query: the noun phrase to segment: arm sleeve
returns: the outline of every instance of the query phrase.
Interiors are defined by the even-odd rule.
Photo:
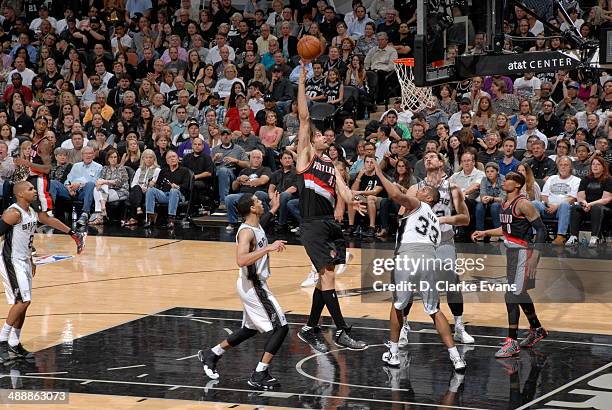
[[[536,231],[535,240],[535,245],[537,249],[541,248],[545,244],[547,236],[547,230],[545,225],[539,216],[537,219],[531,222],[533,227]]]

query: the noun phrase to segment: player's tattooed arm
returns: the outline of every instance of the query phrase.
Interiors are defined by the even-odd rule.
[[[53,148],[49,141],[45,141],[40,144],[38,148],[38,152],[44,164],[35,164],[30,162],[28,165],[32,168],[42,173],[49,174],[51,169],[52,161],[51,157]]]
[[[456,214],[449,216],[443,216],[439,217],[439,222],[455,226],[465,226],[469,225],[470,221],[470,217],[469,210],[465,202],[463,194],[459,188],[454,185],[450,185],[452,199]]]
[[[535,237],[535,243],[540,245],[535,246],[540,246],[546,242],[547,234],[547,230],[545,225],[542,220],[539,212],[532,203],[528,200],[519,200],[516,206],[521,214],[523,214],[532,225],[536,232]]]
[[[335,169],[336,185],[336,192],[340,198],[344,200],[346,204],[351,204],[356,211],[361,215],[364,216],[366,211],[366,207],[360,200],[353,197],[353,193],[347,185],[338,169]]]

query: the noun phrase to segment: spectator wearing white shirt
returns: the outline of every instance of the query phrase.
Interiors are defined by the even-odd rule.
[[[380,164],[383,159],[385,158],[385,154],[389,152],[389,148],[391,144],[391,140],[389,139],[391,132],[391,127],[387,125],[381,125],[378,130],[378,141],[376,144],[376,149],[375,154],[377,163]]]
[[[394,72],[395,68],[394,62],[398,57],[397,51],[392,46],[388,44],[389,39],[387,33],[381,32],[377,34],[378,47],[371,48],[364,59],[364,66],[367,71],[375,71],[378,77],[378,91],[377,102],[381,103],[386,99],[390,86],[384,87],[383,84],[388,84],[387,77],[389,74]]]
[[[552,217],[558,220],[557,230],[557,234],[555,239],[552,243],[556,245],[563,245],[569,228],[571,206],[576,202],[577,195],[581,180],[572,174],[572,160],[568,157],[562,157],[557,160],[558,174],[549,177],[544,185],[541,196],[541,201],[534,201],[533,203],[543,217]]]
[[[14,63],[15,69],[10,72],[5,78],[11,78],[14,73],[19,73],[22,78],[22,84],[30,88],[32,84],[32,80],[37,74],[32,70],[26,67],[25,61],[23,57],[16,57]]]
[[[449,131],[450,129],[450,136],[462,129],[463,125],[461,121],[461,116],[464,114],[469,113],[471,118],[475,113],[471,110],[472,104],[472,100],[468,97],[464,97],[460,100],[459,107],[459,111],[451,115],[448,121]]]
[[[541,80],[537,77],[536,77],[534,72],[525,72],[523,77],[515,79],[513,88],[514,94],[525,99],[531,100],[532,98],[540,96],[541,88]]]
[[[349,36],[355,40],[364,35],[365,31],[365,27],[368,22],[373,22],[373,20],[366,15],[366,9],[363,5],[359,5],[354,9],[355,16],[350,23],[347,23],[347,29]]]
[[[534,114],[528,114],[526,117],[527,130],[521,135],[517,139],[517,149],[526,149],[527,141],[531,136],[537,136],[540,140],[544,142],[545,150],[548,144],[548,138],[542,132],[537,129],[538,121],[538,117]]]
[[[43,4],[38,9],[39,13],[39,17],[34,19],[30,24],[29,29],[35,32],[39,31],[42,21],[45,20],[49,21],[54,30],[57,32],[57,20],[53,17],[49,16],[49,11],[47,6]]]
[[[263,56],[265,54],[269,51],[269,44],[270,40],[277,40],[277,37],[271,34],[271,27],[267,24],[263,24],[260,29],[260,36],[256,39],[256,43],[259,56]]]
[[[227,40],[226,35],[222,33],[218,33],[215,37],[216,42],[216,46],[212,47],[209,52],[208,56],[206,58],[206,64],[211,64],[213,65],[222,60],[220,53],[220,48],[225,47],[229,50],[229,60],[233,62],[236,57],[235,52],[233,48],[227,44]]]
[[[56,22],[56,32],[58,35],[62,33],[67,27],[67,19],[73,17],[74,17],[74,13],[72,9],[68,8],[67,7],[64,11],[64,19],[62,19]],[[80,21],[76,19],[76,24],[78,28],[80,25]]]

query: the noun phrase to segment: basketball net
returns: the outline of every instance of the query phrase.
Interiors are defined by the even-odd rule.
[[[418,87],[413,83],[414,77],[413,71],[414,61],[413,57],[394,60],[395,68],[401,89],[402,95],[402,108],[415,113],[425,109],[427,102],[432,95],[432,91],[431,87]]]

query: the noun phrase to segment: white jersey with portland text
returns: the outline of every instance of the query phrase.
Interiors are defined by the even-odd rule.
[[[420,206],[402,217],[400,220],[400,225],[397,234],[397,249],[402,244],[429,244],[435,246],[440,245],[440,225],[437,216],[428,204],[421,202]]]
[[[252,265],[243,267],[240,268],[240,277],[244,278],[248,278],[249,274],[249,269],[254,269],[257,275],[261,281],[266,281],[270,274],[268,254],[265,254]],[[264,229],[260,226],[255,227],[245,223],[242,223],[237,231],[236,240],[238,244],[238,236],[243,229],[251,229],[255,236],[255,248],[250,250],[251,252],[259,250],[264,248],[269,244]]]
[[[32,249],[34,234],[38,221],[37,214],[30,206],[27,211],[22,209],[18,204],[14,204],[9,207],[17,210],[21,215],[21,221],[15,225],[5,234],[2,249],[3,258],[9,258],[23,260],[30,260],[32,256]]]
[[[443,178],[438,186],[428,184],[426,179],[420,181],[417,186],[419,190],[425,186],[430,186],[438,189],[440,200],[431,208],[437,217],[446,216],[451,216],[455,210],[452,196],[450,180]],[[451,224],[442,223],[440,226],[440,231],[443,237],[441,241],[444,241],[452,239],[454,235],[454,228]]]

